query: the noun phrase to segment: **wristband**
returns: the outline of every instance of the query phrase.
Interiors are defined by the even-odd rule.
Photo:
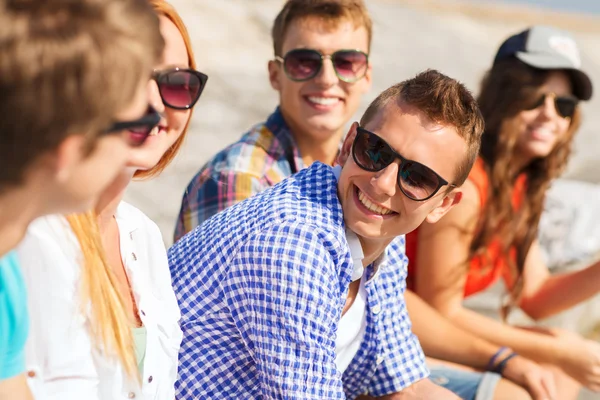
[[[487,371],[492,371],[495,369],[496,363],[497,360],[500,355],[507,350],[508,350],[508,347],[503,346],[491,357],[486,368]]]
[[[506,364],[507,364],[509,360],[518,355],[517,353],[513,352],[505,358],[495,367],[493,372],[495,372],[499,374],[500,375],[502,375],[505,368],[506,368]]]

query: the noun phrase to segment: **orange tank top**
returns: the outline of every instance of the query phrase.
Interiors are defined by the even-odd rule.
[[[494,284],[502,276],[508,284],[512,286],[512,278],[507,259],[501,250],[501,245],[499,239],[493,239],[487,247],[487,252],[470,260],[464,291],[464,298],[482,291]],[[482,212],[487,201],[488,193],[489,179],[482,159],[478,157],[468,177],[475,185],[478,190]],[[415,290],[415,284],[414,280],[416,268],[418,268],[417,247],[418,229],[406,235],[406,253],[409,260],[407,286],[410,290]],[[514,208],[518,208],[522,201],[525,190],[526,176],[522,175],[517,180],[514,188],[512,200]],[[510,248],[509,255],[514,262],[516,258],[516,249]]]

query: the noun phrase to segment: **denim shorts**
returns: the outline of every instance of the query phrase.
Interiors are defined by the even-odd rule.
[[[493,400],[496,387],[501,377],[499,374],[488,372],[481,373],[479,372],[466,371],[446,366],[438,365],[429,365],[430,373],[430,381],[451,391],[460,397],[465,400]]]

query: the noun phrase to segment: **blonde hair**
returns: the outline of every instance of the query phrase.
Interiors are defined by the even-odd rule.
[[[162,53],[164,42],[158,27],[158,20],[146,0],[54,0],[50,1],[28,0],[0,0],[0,116],[0,134],[2,145],[0,149],[0,188],[20,185],[28,167],[42,155],[57,148],[69,136],[75,134],[85,135],[92,150],[100,133],[110,125],[117,113],[129,104],[143,77],[148,76]]]
[[[90,319],[91,331],[98,345],[102,345],[107,355],[116,356],[129,376],[140,378],[136,363],[131,326],[124,300],[119,292],[117,280],[106,257],[98,225],[96,212],[91,211],[87,213],[68,216],[68,221],[80,245],[83,256],[82,290],[84,299],[84,305],[91,303],[92,309],[92,315]],[[195,68],[195,64],[191,48],[189,35],[181,19],[172,6],[162,0],[150,0],[149,3],[157,14],[167,16],[177,27],[183,36],[188,52],[190,67]],[[184,132],[177,141],[161,159],[157,166],[147,171],[136,173],[136,177],[150,177],[159,173],[165,168],[175,155],[181,144],[187,125]]]
[[[188,62],[191,69],[196,69],[196,64],[190,36],[186,27],[180,16],[171,4],[163,0],[149,0],[149,3],[158,15],[168,18],[178,29],[183,39],[188,55]],[[137,170],[134,177],[138,179],[147,179],[158,175],[170,164],[177,154],[185,138],[191,119],[193,108],[190,111],[188,120],[181,134],[174,144],[168,149],[155,166],[147,170]]]
[[[69,215],[67,219],[73,232],[77,239],[83,256],[81,292],[82,291],[82,306],[85,311],[86,306],[91,305],[90,331],[97,345],[102,348],[106,355],[118,358],[128,376],[140,378],[136,363],[131,326],[127,313],[125,303],[118,289],[117,280],[109,264],[103,249],[102,239],[99,231],[96,212],[91,211],[83,214]]]

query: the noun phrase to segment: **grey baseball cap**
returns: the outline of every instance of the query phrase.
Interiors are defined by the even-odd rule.
[[[574,94],[581,100],[588,100],[592,97],[593,88],[592,83],[588,75],[581,70],[581,61],[579,51],[575,40],[566,32],[547,26],[538,25],[514,35],[505,40],[500,47],[494,60],[494,64],[503,59],[511,57],[515,57],[531,67],[542,69],[562,69],[569,73],[573,86]]]

